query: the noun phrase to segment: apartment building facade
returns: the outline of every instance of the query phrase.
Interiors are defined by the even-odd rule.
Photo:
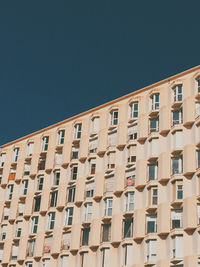
[[[117,99],[2,146],[0,153],[0,257],[1,266],[52,267],[141,267],[145,266],[160,267],[200,267],[200,66],[191,69]]]

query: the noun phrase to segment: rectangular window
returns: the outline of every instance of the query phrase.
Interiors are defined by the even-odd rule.
[[[95,163],[91,163],[90,169],[90,173],[91,175],[95,174],[96,170],[96,164]]]
[[[3,212],[4,216],[3,214],[3,220],[8,220],[10,211],[10,206],[5,206],[4,209],[4,214]]]
[[[26,262],[25,265],[27,267],[33,267],[33,263],[31,262]]]
[[[147,262],[155,262],[156,260],[156,242],[158,241],[154,240],[150,240],[146,242],[147,246]]]
[[[99,130],[99,117],[95,117],[92,119],[92,123],[91,132],[93,133],[97,133]]]
[[[34,212],[39,212],[40,210],[41,196],[38,196],[34,197]]]
[[[171,213],[172,225],[172,229],[178,228],[182,228],[182,209],[178,209],[180,210],[172,210]]]
[[[200,116],[200,102],[196,102],[195,105],[195,112],[196,118]]]
[[[173,157],[172,160],[172,174],[178,174],[182,173],[182,157],[180,156],[178,157]]]
[[[93,197],[94,193],[94,181],[93,181],[86,183],[86,198],[87,198],[90,197],[88,198]]]
[[[50,194],[50,207],[56,207],[57,203],[57,201],[58,191],[52,191]]]
[[[74,166],[72,166],[71,171],[71,178],[72,180],[76,180],[77,178],[78,170],[78,166],[76,165]]]
[[[13,192],[14,186],[15,185],[11,184],[9,185],[8,186],[8,192],[7,199],[10,200],[12,199]]]
[[[0,156],[0,167],[3,167],[4,165],[6,154],[7,153],[2,153]]]
[[[16,231],[15,235],[16,237],[20,237],[21,236],[22,226],[22,221],[18,221],[16,224]]]
[[[117,144],[117,132],[115,128],[113,131],[108,133],[108,146],[111,147],[115,147]]]
[[[64,225],[72,225],[73,217],[73,207],[68,208],[66,209],[66,213]]]
[[[107,168],[110,169],[114,169],[115,167],[115,152],[112,152],[108,154],[107,157],[108,165],[107,163]]]
[[[33,217],[32,216],[31,223],[31,227],[30,232],[33,233],[37,233],[38,223],[39,217],[37,216]]]
[[[15,148],[13,152],[13,161],[16,162],[17,162],[19,153],[19,148]]]
[[[108,224],[103,224],[102,227],[102,242],[109,242],[111,239],[111,225],[110,223]]]
[[[89,144],[89,153],[97,153],[98,142],[98,138],[99,137],[95,136],[91,138],[90,137]]]
[[[29,163],[25,163],[24,166],[24,176],[28,176],[30,173],[31,164]]]
[[[124,226],[123,230],[124,229],[123,233],[123,237],[125,238],[129,238],[133,236],[133,218],[131,219],[125,219],[124,222]]]
[[[200,204],[197,205],[197,210],[198,220],[198,224],[200,224]]]
[[[112,205],[113,199],[111,198],[106,198],[105,201],[105,205],[104,216],[112,216]]]
[[[82,246],[88,246],[89,244],[89,238],[90,228],[83,228],[82,231],[82,243],[81,241]]]
[[[2,225],[1,228],[1,241],[5,240],[6,236],[7,225]]]
[[[92,217],[92,203],[86,203],[85,205],[85,209],[84,220],[86,221],[90,221]]]
[[[154,93],[151,97],[151,109],[154,110],[158,110],[159,108],[159,93],[155,94]]]
[[[115,110],[111,111],[111,125],[117,125],[118,123],[118,110]]]
[[[45,136],[44,138],[43,136],[42,143],[42,151],[47,151],[48,150],[49,136]]]
[[[58,133],[58,145],[60,145],[64,144],[65,130],[60,130]]]
[[[158,174],[157,176],[158,170],[158,163],[156,162],[157,163],[152,163],[148,165],[148,173],[149,181],[152,180],[157,180]]]
[[[61,267],[69,267],[69,256],[67,255],[63,255],[61,258]]]
[[[80,123],[79,123],[74,126],[75,128],[75,137],[74,135],[75,139],[80,139],[81,137],[82,124]]]
[[[102,262],[101,267],[110,267],[109,262],[109,252],[110,252],[109,248],[103,248],[101,251],[101,264]]]
[[[172,239],[172,258],[182,258],[183,256],[183,236],[181,235],[175,235],[177,236],[173,236]]]
[[[54,229],[55,219],[55,212],[51,212],[49,213],[48,214],[47,229],[50,230]]]
[[[57,165],[61,165],[62,163],[62,152],[56,152],[55,155],[55,164]]]
[[[126,211],[133,211],[134,209],[134,192],[128,192],[126,195]]]
[[[12,247],[11,259],[14,260],[16,260],[18,256],[19,250],[19,243],[14,243]]]
[[[178,110],[176,110],[172,111],[172,116],[173,114],[172,118],[173,116],[173,125],[180,124],[182,123],[182,109]]]
[[[157,229],[156,220],[157,222],[157,215],[147,215],[147,233],[156,233]]]
[[[149,125],[150,133],[159,131],[159,119],[157,118],[151,118],[153,119],[149,119]]]
[[[23,216],[25,207],[25,203],[23,202],[19,202],[18,209],[18,216]]]
[[[157,202],[158,198],[158,192],[157,188],[152,187],[151,190],[151,205],[157,205],[157,204],[158,200]]]
[[[50,263],[50,259],[44,259],[42,263],[42,267],[49,267]]]
[[[127,158],[127,162],[130,163],[134,163],[132,164],[136,163],[136,146],[134,145],[132,145],[128,147],[127,150],[128,157]]]
[[[37,182],[37,190],[40,191],[43,189],[44,176],[43,178],[43,176],[39,176]]]
[[[43,170],[45,170],[46,161],[46,157],[45,156],[41,156],[39,159],[38,167],[38,171]]]
[[[200,168],[200,150],[197,150],[197,167]]]
[[[34,253],[35,243],[35,239],[30,239],[32,240],[28,240],[27,257],[28,256],[29,257],[33,257]]]
[[[75,189],[76,191],[75,187],[70,187],[68,190],[68,202],[74,202],[75,198]]]
[[[83,252],[81,253],[80,254],[80,261],[81,265],[79,266],[83,267],[87,267],[88,265],[87,264],[87,260],[88,252]]]
[[[132,261],[133,250],[133,246],[129,244],[125,244],[123,247],[124,253],[124,264],[125,266],[129,266],[132,265],[133,259]]]
[[[138,116],[138,102],[133,102],[131,105],[131,118],[137,118]]]
[[[55,171],[54,174],[53,180],[53,184],[54,186],[58,186],[60,181],[60,171]]]
[[[173,88],[174,96],[174,102],[181,101],[182,101],[182,85],[177,85]]]
[[[69,250],[70,249],[71,241],[71,232],[65,232],[64,234],[63,232],[62,245],[62,249],[60,250]],[[64,267],[66,267],[65,265]]]
[[[174,200],[179,200],[183,199],[183,182],[181,181],[177,181],[173,184],[174,192]]]
[[[72,148],[71,159],[78,159],[79,147],[79,145],[74,145]]]
[[[33,150],[34,144],[35,143],[31,142],[29,144],[28,142],[27,149],[27,156],[31,157],[33,153]]]
[[[128,139],[131,140],[136,140],[137,139],[137,135],[138,129],[137,123],[135,123],[129,126],[128,127]]]

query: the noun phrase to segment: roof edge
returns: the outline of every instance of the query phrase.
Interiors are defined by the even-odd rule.
[[[24,139],[29,138],[35,135],[39,134],[43,132],[51,129],[60,125],[71,121],[84,116],[90,113],[103,108],[109,105],[113,104],[117,102],[125,99],[143,92],[152,88],[152,87],[159,86],[171,80],[179,78],[179,77],[190,73],[196,70],[200,69],[200,65],[198,65],[194,67],[179,73],[171,76],[162,80],[152,84],[144,87],[133,92],[129,93],[125,95],[110,101],[88,110],[66,119],[46,127],[34,132],[24,136],[12,141],[0,146],[0,148],[4,148],[11,145],[24,140]]]

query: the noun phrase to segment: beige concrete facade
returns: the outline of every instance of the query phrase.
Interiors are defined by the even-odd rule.
[[[200,267],[200,65],[194,68],[154,84],[93,109],[2,146],[0,153],[0,232],[0,256],[1,266],[54,267],[141,267],[145,266],[162,267]]]

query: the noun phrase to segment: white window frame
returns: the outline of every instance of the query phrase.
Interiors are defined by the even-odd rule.
[[[42,139],[42,151],[47,151],[48,150],[49,136],[44,136]]]
[[[157,118],[150,118],[149,121],[149,131],[150,133],[159,131],[159,117],[155,117]],[[156,126],[155,127],[151,127],[151,121],[152,121],[155,120]]]
[[[177,156],[179,157],[172,157],[172,174],[181,174],[183,171],[183,161],[182,156]],[[175,160],[179,160],[176,162],[178,162],[178,166],[177,170],[174,166],[175,162]]]
[[[127,192],[126,195],[126,209],[124,210],[129,211],[134,211],[134,204],[135,192]]]
[[[17,162],[19,154],[19,147],[18,147],[14,149],[13,154],[13,162]]]
[[[112,216],[112,210],[113,198],[107,198],[103,201],[105,202],[104,205],[104,216]]]
[[[110,122],[112,126],[114,126],[118,124],[118,109],[115,109],[110,112],[111,120]]]
[[[131,116],[129,117],[134,118],[138,118],[138,108],[139,104],[138,101],[134,101],[136,102],[133,102],[130,104],[131,108]]]
[[[160,94],[158,93],[154,93],[151,97],[151,110],[159,110]],[[158,100],[156,99],[157,97],[158,95]]]
[[[173,91],[174,97],[173,98],[174,102],[181,102],[183,98],[183,88],[182,84],[178,84],[180,85],[177,85],[173,87]],[[180,87],[181,89],[181,94],[179,91]]]
[[[0,167],[3,167],[5,162],[6,154],[7,153],[2,153],[0,156]]]
[[[39,216],[35,216],[31,218],[31,222],[30,233],[35,234],[37,233],[38,224],[39,220]]]
[[[65,211],[64,225],[67,226],[72,225],[73,221],[73,207],[68,207]]]
[[[77,123],[76,125],[75,123],[74,130],[74,138],[76,139],[80,139],[81,137],[82,127],[82,123]]]
[[[93,205],[92,204],[94,203],[90,202],[88,203],[86,203],[84,209],[84,221],[91,221],[92,215],[92,209]]]
[[[64,143],[65,134],[65,130],[61,129],[63,130],[59,130],[58,132],[58,136],[57,143],[59,145],[63,145]]]
[[[53,230],[55,225],[55,217],[56,213],[54,212],[50,212],[48,213],[47,224],[47,228],[45,229],[49,230]],[[52,226],[53,224],[53,228]]]
[[[31,157],[33,153],[34,143],[35,142],[29,142],[27,145],[27,156]]]
[[[157,180],[158,178],[158,162],[152,162],[154,163],[149,163],[148,166],[148,181]],[[153,170],[154,170],[153,173],[153,177],[154,178],[150,177],[150,166],[154,167]]]

